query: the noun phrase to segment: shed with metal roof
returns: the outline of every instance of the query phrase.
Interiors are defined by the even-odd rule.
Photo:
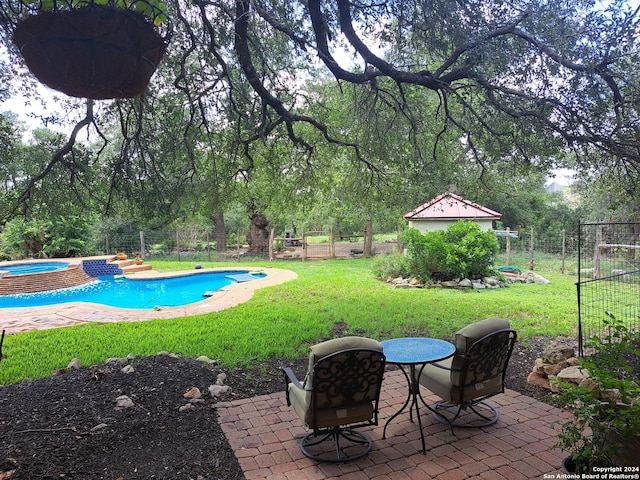
[[[423,232],[441,230],[447,229],[452,224],[460,220],[467,220],[476,222],[485,231],[493,228],[493,222],[501,218],[502,214],[464,199],[453,193],[447,192],[419,206],[410,212],[402,215],[409,223],[409,228],[415,228]]]

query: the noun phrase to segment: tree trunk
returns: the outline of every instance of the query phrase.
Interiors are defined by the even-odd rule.
[[[370,220],[365,228],[364,245],[363,257],[368,258],[372,256],[373,252],[372,246],[373,242],[372,220]]]
[[[227,237],[226,230],[224,222],[224,215],[222,212],[214,214],[211,218],[214,224],[215,231],[214,233],[216,244],[216,252],[225,252],[227,249]]]
[[[247,239],[249,246],[248,254],[267,255],[269,250],[269,224],[265,215],[261,213],[254,213],[251,217],[249,237]]]

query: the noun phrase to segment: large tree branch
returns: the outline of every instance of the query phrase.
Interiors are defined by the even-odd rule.
[[[7,218],[13,216],[19,208],[27,202],[36,186],[45,178],[49,175],[54,168],[59,164],[64,163],[66,156],[71,153],[76,142],[77,136],[82,129],[94,123],[93,104],[93,100],[87,98],[86,105],[86,110],[85,117],[77,123],[73,128],[66,143],[57,150],[43,170],[37,175],[30,178],[26,186],[19,196],[14,206],[9,212]]]
[[[235,40],[234,49],[238,57],[239,63],[249,83],[253,89],[267,105],[273,109],[284,121],[288,136],[295,144],[303,146],[309,152],[313,151],[313,146],[295,133],[294,124],[298,122],[307,123],[320,132],[326,141],[330,143],[352,148],[358,158],[369,166],[373,170],[377,170],[374,165],[362,156],[359,146],[354,143],[342,141],[333,137],[326,125],[309,116],[296,114],[292,112],[276,97],[266,88],[260,79],[253,61],[249,45],[249,16],[251,5],[250,0],[236,0]]]

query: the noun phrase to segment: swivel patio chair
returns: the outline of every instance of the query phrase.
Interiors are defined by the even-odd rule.
[[[516,331],[511,329],[508,321],[496,318],[491,318],[466,326],[455,334],[456,351],[452,357],[440,362],[425,365],[420,375],[420,384],[441,398],[431,410],[438,421],[450,425],[453,434],[453,427],[482,427],[496,423],[499,417],[498,410],[484,401],[490,397],[504,392],[506,370],[517,336]]]
[[[385,357],[380,343],[371,339],[360,337],[344,337],[323,342],[311,347],[308,370],[304,379],[301,383],[290,368],[283,369],[287,386],[286,393],[287,405],[292,406],[310,432],[302,438],[300,444],[303,455],[318,461],[337,463],[352,461],[364,457],[372,450],[372,442],[369,436],[353,429],[378,424],[378,406],[381,386],[385,365]]]

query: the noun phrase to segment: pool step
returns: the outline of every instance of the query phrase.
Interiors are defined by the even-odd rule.
[[[0,295],[9,295],[25,293],[32,293],[72,287],[83,285],[95,279],[85,273],[80,264],[70,264],[68,268],[46,272],[20,275],[10,275],[0,278]]]
[[[123,274],[128,274],[137,272],[141,271],[152,270],[152,266],[149,264],[142,264],[138,265],[134,264],[133,265],[129,265],[122,267],[121,268],[123,272]]]
[[[110,263],[118,266],[118,268],[122,270],[123,274],[129,274],[141,271],[150,270],[152,269],[152,265],[144,263],[138,265],[133,259],[121,260],[116,260],[114,256],[114,259],[109,262]]]

